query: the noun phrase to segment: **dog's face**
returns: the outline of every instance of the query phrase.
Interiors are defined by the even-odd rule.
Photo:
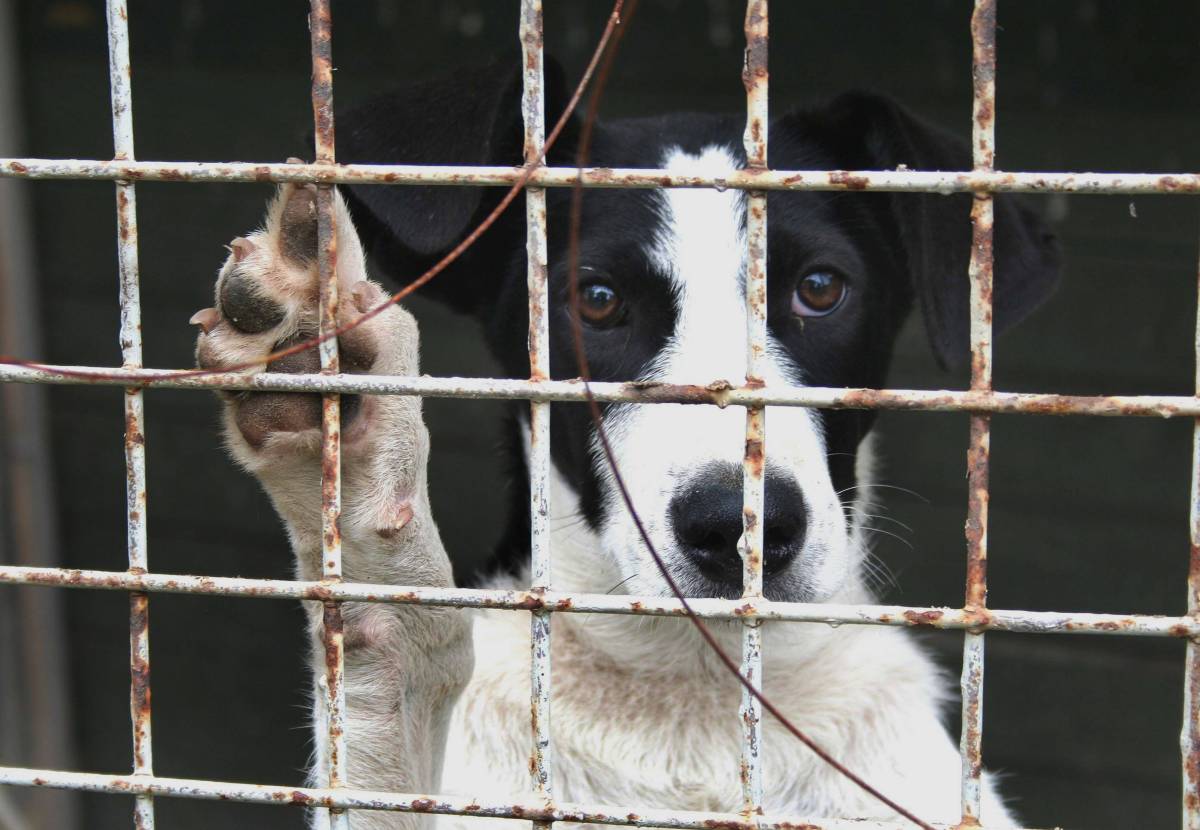
[[[589,366],[596,379],[706,384],[718,379],[742,384],[746,367],[746,196],[738,191],[673,190],[588,193],[581,227],[580,278],[581,321]],[[622,404],[605,408],[605,427],[621,473],[653,544],[688,595],[736,597],[741,594],[742,476],[745,410],[707,406]],[[878,363],[885,355],[871,352],[870,332],[893,325],[884,302],[872,308],[871,297],[887,288],[871,285],[870,252],[863,252],[825,196],[799,195],[771,199],[768,274],[768,354],[763,380],[771,387],[857,380],[846,369]],[[853,496],[853,459],[863,427],[853,413],[829,423],[816,411],[775,406],[767,417],[766,507],[764,516],[765,590],[773,599],[820,599],[834,592],[854,569],[856,556],[841,498]],[[629,593],[662,594],[668,591],[615,484],[587,413],[580,407],[556,407],[556,464],[606,559],[616,564],[616,577],[601,570],[605,590],[620,579]],[[658,166],[683,174],[725,175],[743,165],[743,156],[733,143],[679,145],[671,139],[705,132],[703,120],[691,118],[639,137],[635,147],[598,145],[599,164]],[[557,257],[552,274],[552,370],[557,377],[577,376],[570,331],[565,255]],[[562,254],[568,241],[555,232],[551,250]],[[737,137],[736,124],[729,122],[728,136]]]
[[[878,387],[884,385],[893,339],[915,300],[919,300],[936,353],[944,364],[965,356],[969,197],[779,192],[768,197],[768,354],[763,379],[768,386]],[[579,244],[580,321],[589,369],[596,380],[742,384],[746,367],[746,195],[735,190],[589,191],[584,198]],[[604,407],[604,426],[643,526],[675,578],[690,596],[740,596],[744,409],[696,405],[622,404]],[[862,555],[852,524],[857,454],[874,418],[871,413],[771,407],[766,418],[765,593],[774,600],[821,601],[857,577]],[[481,75],[417,86],[351,114],[350,158],[374,162],[519,164],[520,132],[512,77],[477,101],[504,73],[486,69]],[[554,405],[551,420],[557,515],[579,514],[589,537],[569,569],[578,588],[664,595],[668,591],[616,486],[585,406]],[[791,114],[771,124],[771,165],[778,169],[966,168],[970,157],[957,143],[912,118],[884,98],[847,95],[825,109]],[[424,264],[459,240],[494,203],[495,194],[449,188],[360,188],[350,191],[355,220],[378,264],[400,279],[416,277]],[[513,377],[528,376],[523,212],[514,211],[441,282],[441,297],[481,318],[496,356]],[[589,162],[596,166],[665,168],[682,174],[724,175],[744,165],[740,118],[692,115],[599,125]],[[1058,257],[1052,240],[1030,213],[998,198],[997,327],[1013,322],[1046,295],[1055,278]],[[556,190],[549,196],[551,372],[560,379],[579,375],[571,331],[567,262],[568,192]],[[446,116],[446,96],[456,96],[447,124],[416,118],[415,133],[396,132],[430,107]],[[571,130],[551,163],[571,164]]]

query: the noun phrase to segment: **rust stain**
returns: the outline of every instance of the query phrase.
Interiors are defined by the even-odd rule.
[[[970,426],[970,447],[968,451],[968,514],[965,524],[965,533],[968,553],[966,600],[967,608],[977,610],[986,606],[987,525],[987,515],[989,499],[989,452],[988,447],[990,424],[990,417],[986,415],[972,415]]]
[[[921,611],[907,610],[902,613],[905,620],[914,625],[921,626],[932,626],[939,622],[944,616],[944,612],[936,609]]]
[[[990,627],[994,624],[994,617],[986,608],[965,608],[963,615],[964,624],[967,630],[977,633]]]
[[[754,826],[752,823],[733,820],[723,820],[709,819],[704,821],[704,826],[713,830],[751,830]]]
[[[127,411],[125,415],[125,438],[127,445],[144,445],[145,441],[141,428],[140,419],[134,412]],[[136,390],[126,390],[132,392]]]
[[[147,767],[146,754],[147,729],[151,712],[151,697],[150,664],[144,653],[149,624],[149,597],[143,592],[132,592],[130,596],[130,619],[129,623],[130,641],[131,706],[134,723],[134,771],[142,771]]]
[[[119,185],[117,189],[118,211],[118,232],[122,244],[128,244],[134,233],[133,224],[134,218],[130,212],[130,203],[126,185]]]
[[[763,439],[758,436],[747,436],[745,443],[744,458],[747,471],[754,477],[761,477],[764,465],[764,454]]]
[[[978,105],[976,116],[976,120],[981,126],[990,125],[994,118],[994,106],[992,101],[985,98]],[[987,149],[985,147],[980,149]]]
[[[1200,608],[1200,563],[1200,540],[1191,541],[1189,555],[1189,589],[1192,595],[1191,600],[1191,605]],[[1200,429],[1200,419],[1197,419],[1196,424]]]
[[[1158,178],[1154,185],[1155,189],[1165,192],[1192,193],[1200,192],[1200,182],[1194,178],[1186,180],[1180,180],[1177,176],[1167,175]]]
[[[869,184],[868,179],[860,175],[855,175],[843,170],[832,171],[829,175],[829,180],[833,185],[846,188],[848,190],[863,190],[867,188]]]
[[[1189,808],[1193,810],[1200,809],[1200,735],[1194,727],[1183,739],[1184,759],[1185,795]],[[1200,668],[1193,664],[1189,666],[1187,695],[1192,711],[1188,714],[1193,727],[1197,724],[1196,709],[1200,704]]]

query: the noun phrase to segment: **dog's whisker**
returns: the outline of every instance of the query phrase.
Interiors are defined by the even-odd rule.
[[[932,503],[930,499],[919,493],[911,489],[895,485],[879,483],[868,483],[866,484],[857,484],[843,489],[836,492],[838,496],[854,491],[870,489],[885,489],[894,490],[911,495],[927,504]]]
[[[640,572],[636,572],[617,583],[606,591],[603,593],[607,594],[611,594],[619,588],[641,575]]]
[[[892,571],[882,559],[867,548],[862,549],[863,557],[862,564],[874,578],[877,589],[889,587],[897,591],[901,591],[899,583]]]
[[[556,517],[550,520],[550,525],[553,530],[565,530],[575,528],[585,524],[586,518],[580,514],[579,515]]]
[[[895,539],[903,544],[911,550],[915,550],[915,548],[909,540],[893,532],[879,528],[868,526],[870,525],[861,525],[858,529],[864,532],[881,534]]]
[[[863,512],[858,514],[865,519],[876,519],[893,523],[908,532],[913,533],[913,528],[907,524],[893,517],[876,513],[867,513]]]

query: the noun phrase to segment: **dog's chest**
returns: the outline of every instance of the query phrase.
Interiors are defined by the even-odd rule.
[[[674,675],[660,666],[639,671],[578,643],[570,627],[587,625],[588,616],[569,620],[555,616],[551,711],[555,800],[620,809],[629,805],[666,809],[736,812],[741,806],[739,686],[718,668]],[[452,717],[443,782],[443,789],[487,801],[527,800],[530,787],[529,623],[526,616],[485,611],[475,623],[476,669]],[[817,678],[780,660],[767,691],[804,730],[856,769],[905,790],[914,799],[921,784],[900,781],[890,760],[899,757],[933,757],[955,770],[953,751],[937,723],[930,700],[904,691],[903,677],[885,695],[870,692],[856,673],[881,669],[860,664],[853,675],[823,659],[829,677]],[[820,762],[806,748],[767,719],[764,756],[768,812],[795,815],[876,815],[879,806]],[[921,702],[916,711],[893,713],[909,725],[897,731],[878,728],[892,718],[876,710],[880,699],[893,697]],[[917,797],[938,811],[956,806],[952,773],[931,781],[934,791]],[[925,670],[929,665],[904,641],[895,644]],[[847,655],[860,650],[854,632],[844,632]],[[869,649],[880,663],[892,663],[878,647]]]
[[[706,689],[660,682],[660,677],[642,676],[594,651],[582,648],[564,628],[586,623],[586,619],[567,621],[555,618],[551,715],[553,746],[552,762],[556,798],[571,802],[615,805],[626,804],[726,811],[738,798],[738,760],[737,690],[723,677]],[[443,784],[450,792],[504,798],[529,790],[530,727],[529,630],[525,615],[483,613],[475,624],[476,668],[452,719]]]

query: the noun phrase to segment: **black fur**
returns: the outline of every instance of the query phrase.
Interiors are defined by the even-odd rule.
[[[769,195],[768,324],[811,386],[883,387],[895,336],[914,303],[920,304],[933,353],[944,367],[960,363],[968,353],[969,195],[774,192]],[[521,165],[518,64],[515,60],[459,72],[445,79],[414,84],[339,116],[339,157],[345,161],[385,163]],[[580,262],[609,276],[619,287],[631,312],[619,327],[586,330],[585,345],[593,376],[600,380],[636,380],[666,341],[677,315],[671,290],[643,253],[649,234],[660,219],[661,196],[652,191],[589,190],[584,199]],[[777,169],[866,169],[963,170],[971,165],[966,144],[921,121],[886,97],[853,92],[820,107],[791,112],[773,121],[770,130],[770,164]],[[498,201],[504,188],[365,186],[344,187],[358,229],[373,259],[386,275],[401,283],[411,280],[463,237]],[[480,243],[430,285],[429,293],[481,321],[491,349],[509,377],[528,377],[524,212],[519,199]],[[1051,293],[1060,262],[1055,241],[1039,219],[1009,196],[996,197],[995,325],[998,333],[1016,323]],[[741,158],[742,116],[686,114],[597,124],[589,163],[609,167],[658,167],[668,147],[694,152],[720,144]],[[584,405],[555,404],[551,422],[554,463],[580,495],[584,517],[595,528],[603,517],[600,483],[588,450],[592,427]],[[565,260],[569,190],[549,190],[551,371],[556,379],[578,375],[568,326]],[[837,313],[795,325],[789,302],[796,280],[818,265],[846,276],[852,291]],[[875,419],[871,411],[822,411],[834,488],[852,487],[856,449]],[[527,486],[522,475],[513,497],[512,523],[497,555],[497,565],[514,569],[528,557]],[[568,91],[558,68],[548,61],[547,121],[562,112]],[[578,129],[574,121],[549,156],[553,165],[573,165]]]

